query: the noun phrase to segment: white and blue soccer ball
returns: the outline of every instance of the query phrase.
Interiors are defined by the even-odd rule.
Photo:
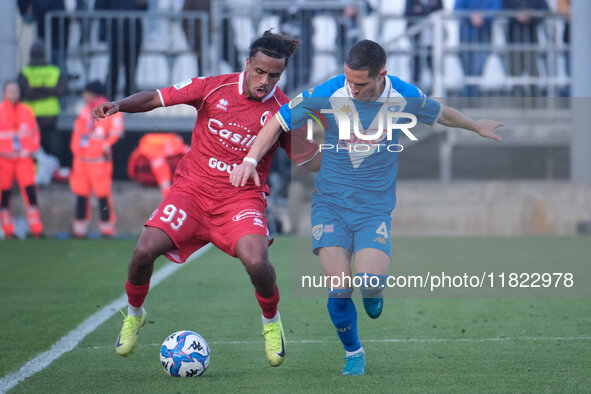
[[[202,375],[209,366],[210,358],[210,350],[208,345],[204,338],[195,332],[182,330],[174,333],[166,338],[161,347],[160,356],[161,363],[167,374],[173,377],[197,377]]]

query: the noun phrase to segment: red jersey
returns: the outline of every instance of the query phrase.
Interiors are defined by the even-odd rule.
[[[289,99],[277,86],[261,101],[249,100],[243,92],[244,72],[218,76],[193,78],[158,91],[163,106],[170,106],[180,104],[187,104],[195,107],[198,113],[192,136],[190,149],[180,162],[175,173],[175,181],[181,179],[195,186],[195,191],[206,194],[213,197],[243,191],[232,186],[229,181],[229,175],[232,169],[240,163],[247,154],[261,128]],[[290,133],[281,133],[279,140],[259,162],[257,170],[262,185],[258,188],[251,179],[247,184],[245,189],[270,193],[266,181],[268,176],[274,151],[280,146],[284,148],[292,160],[297,164],[302,164],[312,159],[317,152],[317,146],[310,143],[305,149],[297,148],[292,156]]]

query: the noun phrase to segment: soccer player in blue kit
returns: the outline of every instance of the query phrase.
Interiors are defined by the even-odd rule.
[[[356,308],[351,298],[354,283],[359,283],[365,310],[372,319],[379,317],[383,307],[383,291],[386,281],[391,252],[390,232],[391,226],[391,213],[395,205],[397,159],[400,148],[398,137],[403,130],[410,137],[402,124],[409,124],[406,118],[428,124],[439,123],[476,132],[479,136],[501,141],[495,131],[502,123],[487,119],[473,120],[452,108],[426,97],[420,89],[386,73],[386,53],[380,45],[370,40],[362,40],[349,49],[343,73],[299,95],[283,106],[275,116],[264,126],[243,162],[232,171],[229,181],[236,187],[246,185],[248,181],[260,182],[255,168],[259,160],[273,145],[282,131],[299,130],[312,123],[307,120],[313,117],[324,129],[324,143],[320,145],[322,152],[322,162],[312,195],[313,252],[319,256],[323,270],[328,277],[350,278],[329,289],[327,309],[346,353],[343,375],[363,375],[365,371],[365,353],[358,337]],[[356,123],[358,118],[364,132],[360,134],[357,130],[346,139],[339,128],[340,123],[349,123],[336,110]],[[397,116],[397,129],[382,116]],[[351,260],[354,255],[356,280],[352,276]],[[386,125],[394,129],[390,136],[384,130]]]

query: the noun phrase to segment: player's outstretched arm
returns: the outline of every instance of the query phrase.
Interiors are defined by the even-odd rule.
[[[449,127],[461,128],[473,131],[482,137],[492,139],[498,142],[502,140],[495,132],[496,129],[505,125],[502,123],[487,119],[483,119],[475,120],[471,119],[455,109],[447,106],[443,106],[442,114],[437,123],[439,123]]]
[[[91,120],[94,122],[118,112],[125,112],[129,113],[146,112],[162,106],[162,104],[158,92],[151,92],[146,91],[137,93],[114,102],[106,102],[100,104],[91,111]]]
[[[256,164],[271,148],[277,140],[282,130],[282,129],[278,121],[274,115],[263,127],[257,136],[254,143],[251,147],[249,152],[241,164],[235,167],[230,174],[230,183],[236,187],[242,187],[246,185],[247,181],[251,178],[253,178],[256,186],[260,186],[260,180],[256,168]]]

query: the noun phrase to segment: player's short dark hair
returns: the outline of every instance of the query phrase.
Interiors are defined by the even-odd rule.
[[[275,58],[281,59],[281,58],[285,59],[285,66],[287,66],[289,58],[297,49],[301,42],[299,39],[283,34],[272,33],[271,29],[264,32],[262,36],[253,41],[250,47],[249,56],[251,58],[255,56],[257,52],[261,52],[266,55]]]
[[[386,64],[386,53],[382,46],[375,42],[370,40],[362,40],[353,45],[353,46],[348,53],[345,60],[345,64],[352,70],[367,70],[370,77],[376,77]]]

